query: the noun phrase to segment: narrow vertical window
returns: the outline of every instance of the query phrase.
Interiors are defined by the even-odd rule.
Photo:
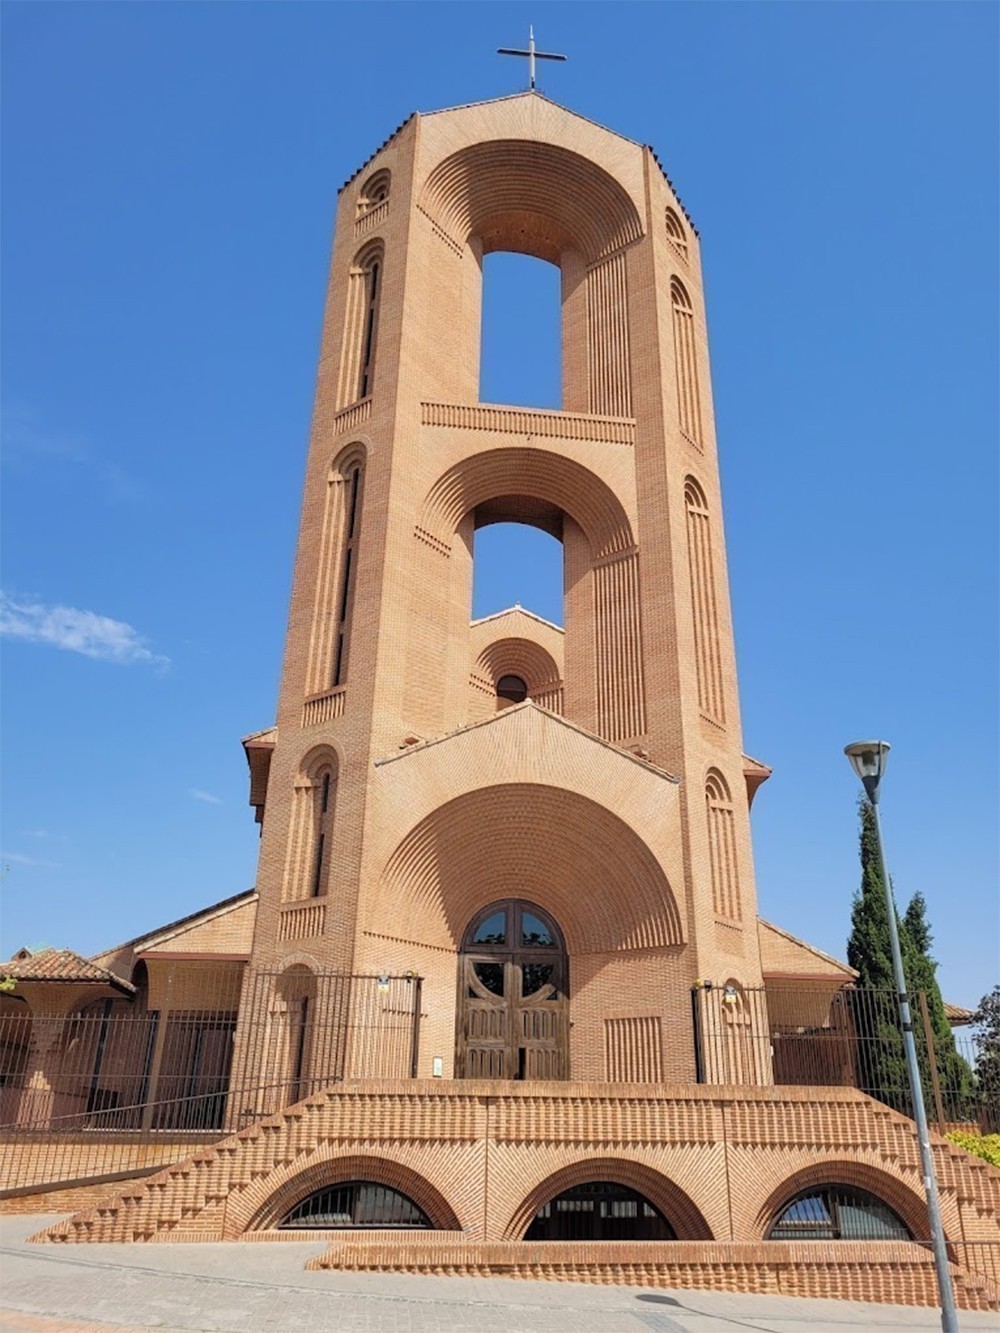
[[[345,506],[343,534],[340,589],[332,686],[336,687],[345,683],[347,674],[351,616],[353,606],[357,559],[357,541],[359,532],[361,495],[363,481],[361,461],[357,461],[350,466],[345,478]]]
[[[303,726],[328,721],[343,714],[344,698],[334,693],[346,680],[351,622],[357,573],[366,452],[361,442],[353,442],[333,460],[328,478],[319,549],[306,675],[306,700],[303,718]]]
[[[338,762],[335,753],[328,747],[323,747],[307,757],[295,782],[285,874],[285,900],[297,900],[322,896],[327,890],[334,840]]]
[[[713,906],[716,916],[735,921],[741,918],[736,855],[734,812],[729,787],[719,770],[711,769],[708,774],[705,787],[706,813]]]
[[[685,289],[678,279],[672,278],[671,289],[679,424],[681,431],[691,442],[700,447],[702,442],[700,399],[693,312],[691,301]]]
[[[380,238],[369,242],[356,256],[349,275],[347,309],[338,393],[339,406],[343,407],[370,396],[374,388],[375,361],[378,341],[379,313],[384,265],[384,247]]]
[[[689,476],[685,484],[686,524],[699,705],[703,714],[719,724],[725,723],[718,617],[710,518],[704,493],[696,481]]]
[[[318,802],[319,808],[315,822],[315,841],[311,890],[311,896],[319,896],[322,890],[326,856],[327,826],[329,816],[330,794],[332,775],[327,769],[323,774],[319,786]]]
[[[688,256],[688,245],[683,225],[675,211],[668,207],[665,213],[665,221],[667,237],[671,245],[680,258],[686,261]]]
[[[377,258],[369,263],[364,274],[364,320],[362,344],[360,377],[358,393],[359,398],[366,398],[371,392],[377,329],[377,318],[381,264]]]

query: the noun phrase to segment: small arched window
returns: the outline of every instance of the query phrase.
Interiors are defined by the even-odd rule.
[[[681,431],[691,442],[700,448],[702,441],[700,395],[693,308],[689,295],[681,282],[676,277],[671,279],[671,300],[672,306],[679,424]]]
[[[388,199],[390,190],[391,174],[387,169],[382,169],[371,175],[361,188],[358,199],[358,217],[363,216]]]
[[[285,1083],[284,1099],[293,1102],[299,1100],[315,1090],[309,1074],[313,1053],[312,1047],[315,1024],[316,975],[304,964],[294,964],[285,970],[275,983],[269,1026],[267,1063],[276,1084]]]
[[[331,856],[335,815],[338,768],[336,755],[326,746],[307,756],[295,785],[285,883],[285,898],[298,899],[320,896],[326,892]]]
[[[707,831],[708,835],[713,907],[716,916],[735,921],[741,917],[736,858],[736,846],[733,805],[728,785],[719,770],[711,769],[707,775],[705,787]]]
[[[688,245],[683,225],[675,211],[669,207],[665,211],[666,232],[669,241],[677,254],[686,261],[688,256]]]
[[[778,1211],[766,1236],[766,1240],[912,1240],[912,1233],[896,1212],[872,1193],[858,1188],[835,1184],[829,1184],[801,1191]]]
[[[519,703],[525,700],[528,695],[528,688],[524,679],[517,675],[511,674],[501,675],[496,684],[497,699],[501,701],[501,707],[506,704]]]
[[[422,1209],[410,1198],[399,1191],[373,1181],[356,1180],[324,1188],[310,1195],[294,1207],[279,1224],[279,1229],[432,1229],[432,1224]]]

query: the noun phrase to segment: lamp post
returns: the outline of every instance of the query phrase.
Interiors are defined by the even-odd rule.
[[[917,1133],[942,1313],[941,1323],[944,1333],[957,1333],[959,1328],[944,1233],[927,1120],[901,952],[893,892],[886,865],[878,804],[879,788],[890,747],[885,741],[861,741],[845,746],[845,753],[862,783],[873,810],[880,868],[883,882],[894,972],[909,1082]]]

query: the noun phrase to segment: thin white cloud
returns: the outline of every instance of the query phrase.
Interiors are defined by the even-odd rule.
[[[196,788],[190,788],[189,793],[192,798],[202,802],[214,805],[220,805],[224,803],[222,799],[211,793],[202,789]]]
[[[6,864],[10,863],[28,867],[57,868],[61,864],[48,860],[39,858],[16,852],[0,851],[0,864]]]
[[[131,625],[91,611],[58,605],[50,606],[29,598],[17,598],[0,592],[0,634],[27,641],[46,644],[95,659],[124,664],[140,663],[162,668],[169,666],[169,659],[152,651],[143,637]]]

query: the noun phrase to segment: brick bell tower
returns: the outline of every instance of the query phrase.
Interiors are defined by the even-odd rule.
[[[267,975],[290,1006],[324,973],[419,974],[423,979],[419,1073],[463,1077],[685,1082],[696,1077],[690,994],[697,979],[730,985],[737,1027],[742,987],[761,985],[749,819],[750,795],[769,770],[743,756],[697,236],[652,151],[532,93],[411,117],[340,191],[277,725],[245,741],[262,833],[258,913],[248,987]],[[562,411],[478,402],[483,255],[496,250],[524,252],[559,266],[562,282]],[[564,630],[517,609],[471,622],[474,529],[504,519],[535,525],[560,538],[564,552]]]

